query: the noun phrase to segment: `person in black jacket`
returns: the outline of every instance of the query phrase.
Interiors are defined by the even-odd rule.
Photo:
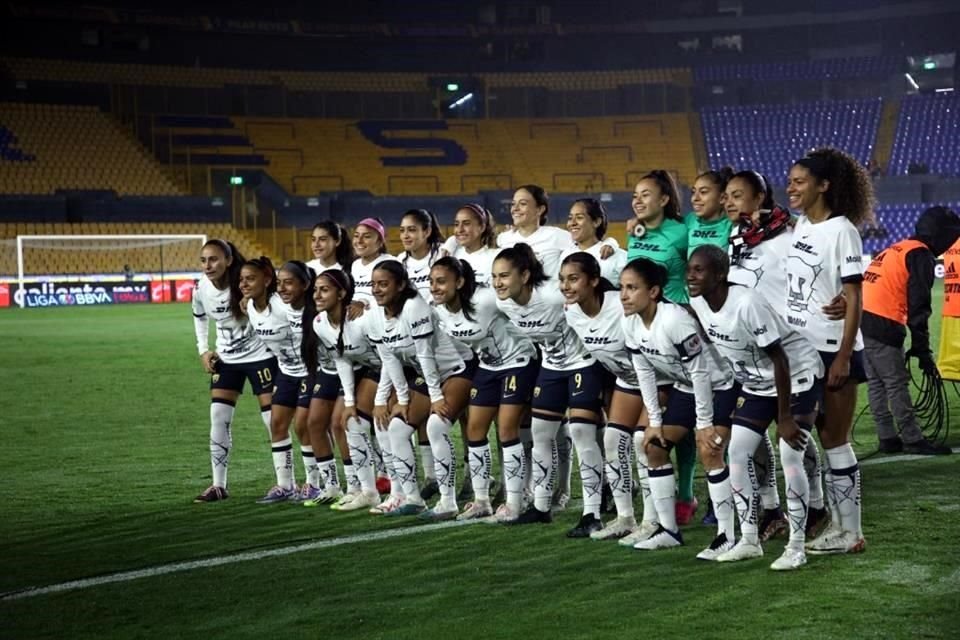
[[[945,207],[931,207],[922,213],[917,222],[913,236],[890,246],[876,256],[864,274],[862,332],[864,340],[865,367],[868,378],[868,397],[879,440],[879,451],[887,453],[902,452],[925,455],[950,454],[949,447],[935,444],[925,439],[917,423],[909,388],[910,380],[905,358],[915,357],[924,375],[937,375],[937,367],[930,346],[928,320],[931,314],[931,289],[934,283],[935,262],[960,236],[960,217]],[[908,326],[911,334],[911,348],[904,354],[903,349]],[[894,424],[894,418],[900,429],[899,435]]]

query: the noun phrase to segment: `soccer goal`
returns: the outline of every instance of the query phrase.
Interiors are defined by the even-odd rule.
[[[19,306],[54,306],[64,304],[99,304],[119,302],[162,302],[177,299],[171,287],[191,285],[199,275],[199,257],[201,248],[208,241],[205,234],[93,234],[87,235],[21,235],[16,238],[16,281],[18,289],[14,297]]]

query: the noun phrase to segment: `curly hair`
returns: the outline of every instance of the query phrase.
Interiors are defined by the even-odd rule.
[[[866,223],[873,222],[876,203],[872,181],[865,167],[849,154],[831,147],[824,147],[812,151],[794,163],[807,169],[815,177],[818,182],[829,181],[829,186],[823,195],[826,206],[834,215],[844,215],[856,226]]]

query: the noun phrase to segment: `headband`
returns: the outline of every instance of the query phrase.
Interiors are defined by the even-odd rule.
[[[305,268],[300,263],[293,261],[287,261],[280,269],[295,273],[301,280],[301,281],[309,284],[312,280],[309,273],[308,274],[309,267]]]
[[[320,272],[317,276],[324,276],[331,280],[339,289],[346,291],[348,288],[348,283],[346,274],[342,271],[338,269],[331,269]]]
[[[377,232],[383,242],[385,242],[385,230],[382,224],[377,220],[373,218],[366,218],[357,223],[357,226],[366,226],[372,229]]]
[[[828,160],[815,156],[808,155],[796,161],[795,164],[806,168],[818,178],[824,178],[828,173],[829,165]]]
[[[473,211],[483,222],[488,227],[490,223],[490,214],[485,208],[478,204],[472,203],[468,203],[461,206],[461,209],[467,209]]]
[[[221,239],[212,239],[208,241],[208,244],[213,243],[220,247],[223,251],[226,257],[231,258],[233,257],[233,252],[229,244],[225,241]]]

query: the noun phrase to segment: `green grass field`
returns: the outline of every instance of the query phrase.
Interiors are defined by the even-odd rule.
[[[230,472],[231,500],[198,506],[190,500],[209,484],[207,380],[196,357],[189,308],[184,305],[5,310],[0,315],[4,360],[0,381],[2,495],[0,593],[188,561],[275,550],[278,555],[21,598],[0,600],[0,638],[273,637],[429,638],[455,635],[460,638],[623,638],[627,637],[956,638],[960,627],[960,456],[881,463],[878,455],[864,462],[864,520],[869,549],[856,557],[812,557],[804,570],[784,575],[766,569],[782,550],[783,540],[766,545],[764,560],[729,565],[698,562],[693,556],[712,539],[712,529],[698,525],[684,529],[687,547],[646,554],[603,542],[566,540],[564,533],[578,518],[575,508],[559,514],[554,525],[515,529],[486,524],[434,526],[286,505],[262,506],[253,503],[274,480],[267,441],[254,399],[247,395],[238,405]],[[856,428],[857,451],[865,457],[877,447],[868,411]],[[953,422],[960,428],[960,400],[951,389]],[[958,427],[948,442],[960,445]]]

